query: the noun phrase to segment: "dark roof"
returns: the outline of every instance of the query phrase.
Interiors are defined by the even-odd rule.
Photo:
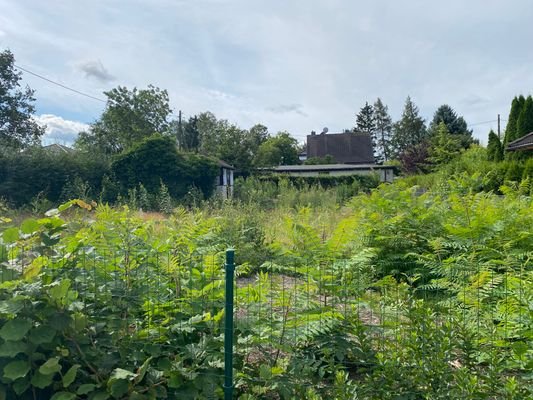
[[[351,133],[307,135],[307,158],[318,157],[323,157],[330,155],[337,163],[346,164],[368,164],[374,162],[372,143],[369,135],[362,133]]]
[[[230,169],[234,170],[235,168],[229,164],[222,160],[218,160],[218,163],[219,167],[224,167],[222,168]]]
[[[506,149],[509,151],[529,150],[533,150],[533,132],[530,133],[524,136],[509,143],[508,144]]]
[[[395,169],[395,166],[387,166],[372,164],[323,164],[319,165],[295,165],[281,166],[263,169],[274,172],[304,172],[327,171],[338,171],[361,170],[388,169]]]

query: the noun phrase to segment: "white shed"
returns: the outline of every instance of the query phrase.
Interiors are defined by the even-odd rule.
[[[232,198],[233,194],[234,178],[234,172],[235,168],[222,160],[218,160],[219,170],[219,175],[216,181],[216,191],[225,199]]]

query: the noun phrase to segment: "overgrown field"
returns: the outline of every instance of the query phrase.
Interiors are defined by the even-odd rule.
[[[222,397],[223,365],[224,250],[234,246],[237,260],[234,365],[236,398],[247,399],[533,399],[533,271],[533,203],[525,186],[500,188],[502,195],[477,192],[479,177],[463,175],[425,191],[400,182],[355,197],[341,208],[332,201],[307,201],[310,206],[290,207],[291,201],[234,203],[211,204],[211,208],[177,209],[169,217],[73,201],[56,210],[18,222],[3,218],[0,225],[0,399],[214,399]],[[317,191],[316,196],[330,197],[333,192]],[[309,200],[313,195],[309,190],[303,195]]]

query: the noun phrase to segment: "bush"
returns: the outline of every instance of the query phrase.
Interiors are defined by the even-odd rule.
[[[218,167],[215,161],[206,157],[178,152],[174,139],[157,135],[146,139],[139,143],[130,150],[119,155],[112,163],[112,169],[120,186],[122,194],[142,184],[149,193],[159,193],[162,182],[168,189],[169,195],[175,199],[183,198],[192,186],[200,188],[206,197],[213,192],[213,183],[218,173]]]

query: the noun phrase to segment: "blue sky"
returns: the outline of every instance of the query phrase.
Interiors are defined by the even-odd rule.
[[[533,6],[529,0],[371,1],[328,0],[320,1],[201,0],[189,1],[169,0],[55,1],[0,0],[0,49],[11,48],[20,66],[97,97],[103,97],[102,92],[118,85],[145,87],[152,84],[168,90],[174,111],[182,110],[185,116],[208,110],[245,128],[261,122],[273,132],[287,130],[302,142],[307,133],[327,126],[331,133],[352,127],[359,107],[381,96],[394,119],[399,118],[406,96],[410,95],[428,121],[439,104],[448,103],[472,125],[476,136],[485,142],[489,129],[497,127],[494,121],[498,113],[506,120],[513,95],[533,92],[533,68]],[[79,96],[24,73],[24,81],[36,90],[38,120],[49,125],[48,140],[70,143],[78,132],[101,115],[103,103]]]

